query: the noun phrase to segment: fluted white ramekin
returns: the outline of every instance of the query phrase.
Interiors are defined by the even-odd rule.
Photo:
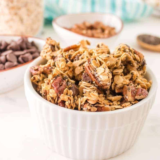
[[[32,115],[35,120],[36,124],[40,129],[46,143],[52,151],[56,152],[63,156],[68,157],[75,160],[104,160],[118,155],[124,152],[130,148],[135,142],[141,131],[147,116],[152,106],[154,101],[157,88],[157,83],[154,75],[150,69],[147,69],[147,78],[152,80],[153,83],[149,93],[148,97],[136,104],[130,107],[123,109],[114,111],[106,112],[96,112],[92,113],[72,110],[57,106],[47,101],[40,96],[34,89],[30,80],[30,74],[29,67],[25,74],[25,91],[26,95]],[[29,66],[40,65],[43,61],[40,57]]]

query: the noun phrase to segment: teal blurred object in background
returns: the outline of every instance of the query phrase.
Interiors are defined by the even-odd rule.
[[[74,13],[89,12],[95,12],[108,13],[112,13],[117,15],[123,19],[125,21],[130,21],[135,20],[140,18],[149,16],[152,13],[153,9],[153,8],[140,0],[46,0],[45,3],[45,18],[46,22],[50,22],[51,21],[55,18],[61,15]]]

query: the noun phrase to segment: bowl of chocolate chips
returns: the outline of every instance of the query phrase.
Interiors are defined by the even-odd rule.
[[[42,39],[31,37],[12,36],[4,35],[0,35],[0,77],[1,81],[0,86],[0,93],[8,92],[9,91],[18,87],[23,84],[23,81],[24,73],[28,65],[35,59],[40,56],[40,49],[41,51],[43,44],[44,46],[44,42]]]

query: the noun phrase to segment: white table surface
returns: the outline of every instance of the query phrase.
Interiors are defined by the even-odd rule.
[[[38,134],[34,129],[27,102],[24,93],[24,87],[22,86],[12,91],[5,94],[0,94],[0,160],[70,160],[51,152],[45,145]],[[160,88],[158,88],[157,98],[153,107],[150,112],[143,129],[136,144],[127,152],[119,156],[111,159],[114,160],[160,160],[160,97]],[[146,51],[138,47],[136,40],[136,36],[141,33],[149,33],[154,34],[160,36],[160,19],[154,17],[150,17],[142,20],[125,24],[123,32],[115,44],[124,43],[128,44],[134,48],[136,48],[144,54],[146,58],[148,66],[155,72],[160,87],[160,54]],[[43,38],[50,37],[60,42],[60,38],[56,34],[51,27],[46,27],[43,32],[42,36]],[[65,43],[61,44],[65,46]]]

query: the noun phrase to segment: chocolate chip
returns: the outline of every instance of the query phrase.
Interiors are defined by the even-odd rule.
[[[31,42],[28,41],[28,38],[24,37],[23,37],[16,41],[13,40],[9,43],[8,43],[4,41],[0,41],[0,66],[1,70],[10,68],[20,64],[28,62],[32,60],[33,59],[38,57],[40,52],[39,52],[38,48],[34,42],[33,41]]]
[[[25,49],[24,51],[14,51],[13,54],[17,56],[18,56],[22,55],[26,53]]]
[[[34,59],[38,57],[39,57],[40,53],[39,55],[39,52],[36,52],[32,54],[32,58]]]
[[[23,38],[20,38],[17,42],[18,46],[19,45],[21,49],[22,50],[26,49],[26,45]]]
[[[3,52],[2,51],[1,56],[3,56],[7,55],[13,52],[12,50],[8,50]]]
[[[34,46],[37,50],[38,48],[34,41],[33,42],[32,40],[31,45]]]
[[[0,64],[0,70],[4,70],[4,65],[2,64]]]
[[[16,56],[12,53],[11,53],[7,55],[7,60],[11,62],[17,62],[17,60]]]
[[[28,49],[32,48],[32,46],[31,41],[30,43],[26,37],[24,40],[26,45],[26,49]]]
[[[5,65],[5,69],[11,68],[15,66],[16,64],[17,63],[10,62],[6,62]]]
[[[31,43],[27,41],[26,43],[27,49],[31,49],[32,47]]]
[[[20,63],[24,63],[29,61],[32,60],[32,56],[29,52],[28,54],[22,55],[18,58],[18,60]]]
[[[0,62],[4,64],[6,61],[6,56],[0,56]]]
[[[1,41],[0,50],[5,50],[7,48],[8,44],[6,41]]]
[[[37,51],[37,49],[35,47],[30,49],[25,50],[26,53],[33,53]]]
[[[28,62],[28,61],[32,60],[32,55],[29,53],[24,55],[23,54],[22,58],[24,62]]]
[[[27,46],[24,40],[21,44],[21,49],[23,50],[27,49]]]
[[[20,48],[19,44],[17,44],[14,40],[13,42],[9,44],[7,48],[8,50],[12,50],[16,51],[20,50]]]
[[[25,63],[22,58],[24,56],[19,56],[18,61],[18,62],[22,64],[23,63]]]

